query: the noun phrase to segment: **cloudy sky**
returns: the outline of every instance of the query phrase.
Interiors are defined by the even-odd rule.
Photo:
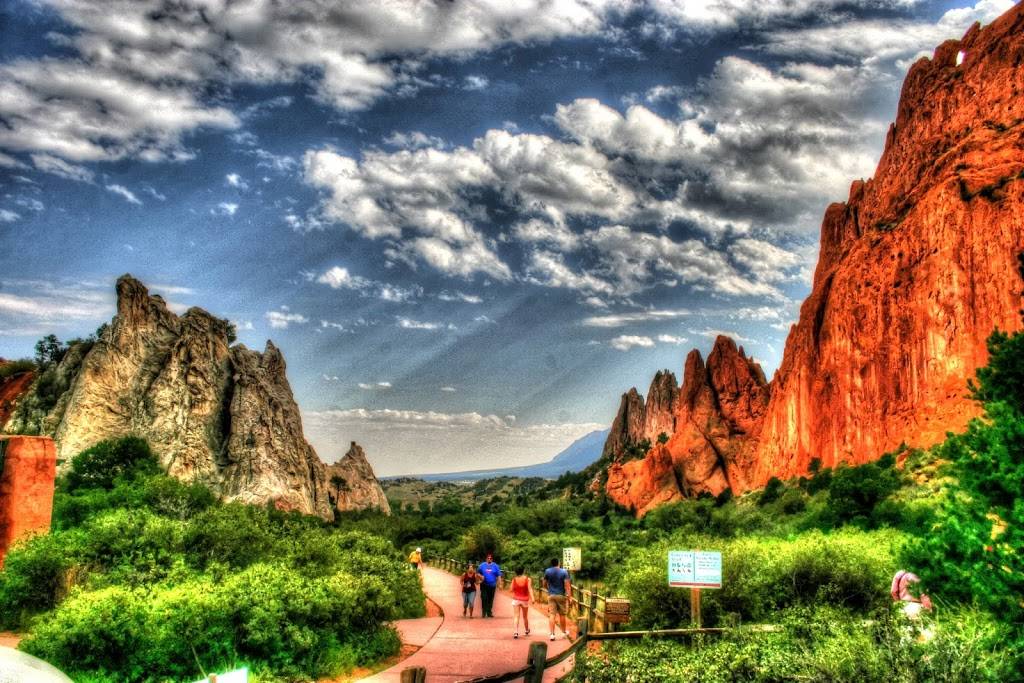
[[[45,332],[66,338],[90,332],[113,314],[113,279],[130,271],[181,309],[196,304],[237,322],[241,342],[260,349],[269,337],[283,349],[309,437],[325,460],[337,459],[353,439],[363,442],[379,474],[467,469],[545,460],[583,433],[608,425],[623,389],[646,385],[657,368],[679,370],[689,347],[707,350],[718,332],[732,333],[772,374],[814,266],[819,221],[828,202],[845,199],[852,179],[871,176],[908,65],[942,41],[1005,12],[1012,0],[761,0],[522,0],[346,2],[3,0],[0,17],[0,356],[24,357]]]

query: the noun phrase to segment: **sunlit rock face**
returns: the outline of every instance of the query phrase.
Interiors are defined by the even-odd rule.
[[[303,437],[300,413],[287,380],[285,362],[279,350],[269,341],[263,353],[228,344],[229,323],[195,307],[177,317],[160,297],[151,295],[136,279],[126,275],[117,281],[117,316],[82,359],[73,346],[57,370],[68,364],[69,388],[42,422],[45,430],[53,432],[60,458],[66,460],[99,441],[126,435],[142,436],[149,442],[168,473],[180,479],[205,483],[226,499],[275,507],[333,519],[335,510],[378,507],[383,495],[368,463],[350,476],[355,494],[335,502],[329,494],[327,468]],[[8,430],[19,426],[8,422]]]
[[[375,509],[390,514],[390,507],[361,446],[352,441],[349,451],[337,462],[327,466],[328,493],[332,506],[340,510]]]
[[[644,459],[623,462],[620,453],[608,470],[607,492],[613,500],[642,514],[658,504],[704,493],[716,495],[735,486],[731,479],[736,474],[736,463],[753,437],[757,435],[767,406],[769,390],[762,369],[727,337],[719,336],[706,363],[697,349],[690,352],[685,363],[682,386],[675,390],[671,419],[674,429],[666,432],[670,439],[663,445],[658,443],[664,418],[660,418],[660,408],[666,400],[648,401],[645,408],[656,416],[644,415],[643,424],[655,427],[639,435],[637,441],[647,439],[656,444]],[[673,388],[676,380],[668,373],[659,373],[653,386],[665,389],[664,377],[669,374]]]
[[[621,504],[641,510],[647,506],[616,478],[625,475],[646,481],[643,501],[657,498],[645,490],[662,481],[669,492],[663,498],[729,489],[738,492],[761,486],[772,476],[785,478],[806,473],[813,458],[825,465],[868,462],[901,445],[927,446],[943,440],[947,431],[960,430],[979,410],[967,395],[966,381],[987,361],[985,341],[994,329],[1019,330],[1022,284],[1016,259],[1024,249],[1024,5],[1018,5],[983,30],[975,26],[959,41],[946,41],[931,58],[918,61],[908,74],[874,179],[853,182],[848,202],[828,206],[822,226],[820,255],[811,291],[787,340],[782,363],[771,383],[766,384],[756,364],[718,340],[705,368],[696,351],[687,360],[674,431],[666,446],[680,475],[674,485],[666,476],[663,452],[609,470],[607,490]]]

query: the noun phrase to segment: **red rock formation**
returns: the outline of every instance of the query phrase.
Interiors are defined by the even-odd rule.
[[[0,436],[0,567],[8,548],[17,540],[34,533],[47,533],[50,527],[56,468],[56,453],[54,443],[49,437]]]
[[[630,509],[641,516],[658,505],[683,499],[681,474],[676,465],[671,454],[664,445],[655,443],[644,459],[624,462],[616,461],[609,466],[606,488],[609,498]]]
[[[902,445],[927,446],[962,428],[979,410],[966,394],[966,382],[987,360],[985,341],[993,329],[1020,330],[1021,281],[1015,265],[1024,245],[1024,6],[1020,3],[986,28],[972,27],[960,41],[950,40],[912,66],[904,83],[896,120],[890,129],[875,177],[853,183],[848,201],[827,207],[822,227],[820,254],[812,289],[787,340],[782,363],[770,385],[751,362],[724,349],[702,375],[699,355],[687,359],[676,431],[667,445],[691,492],[729,486],[736,492],[762,486],[772,475],[784,478],[805,473],[812,459],[820,458],[824,466],[866,462]],[[662,455],[648,465],[629,463],[631,476],[663,481]],[[609,477],[608,491],[622,504],[642,509],[628,492],[644,486],[626,487]]]
[[[672,422],[675,427],[667,444],[653,448],[646,458],[612,466],[608,473],[607,491],[610,497],[621,505],[634,508],[641,514],[657,504],[701,493],[719,494],[732,485],[730,478],[736,461],[751,438],[757,434],[768,402],[768,387],[761,368],[727,337],[718,336],[706,366],[698,350],[691,351],[686,360],[682,387],[677,391]],[[657,421],[645,415],[644,424],[653,426],[638,437],[656,442],[660,427]],[[659,372],[654,385],[663,390],[665,373]],[[648,400],[647,411],[656,404]],[[667,372],[674,388],[675,378]]]
[[[27,371],[12,376],[0,381],[0,425],[4,424],[10,419],[18,399],[28,391],[35,377],[35,373]],[[5,361],[0,361],[1,366]]]

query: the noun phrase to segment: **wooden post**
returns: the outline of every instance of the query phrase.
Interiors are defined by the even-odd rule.
[[[402,670],[400,677],[400,683],[425,683],[426,677],[426,667],[409,667]]]
[[[581,618],[577,620],[577,638],[586,638],[588,634],[589,630],[588,618]]]
[[[700,588],[691,588],[691,620],[694,627],[699,629],[701,626],[701,592]]]
[[[592,630],[596,630],[597,622],[597,601],[598,597],[596,593],[591,592],[589,598],[589,626],[588,631]]]
[[[524,679],[524,683],[542,683],[545,669],[545,664],[547,657],[547,642],[533,642],[530,646],[527,665],[531,667]]]

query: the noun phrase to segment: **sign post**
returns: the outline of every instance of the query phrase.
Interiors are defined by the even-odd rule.
[[[701,628],[701,589],[706,588],[717,589],[722,587],[722,564],[721,553],[717,551],[670,551],[668,555],[668,579],[670,587],[691,588],[691,618],[695,628]]]
[[[570,583],[574,590],[579,590],[576,588],[575,577],[571,574],[581,569],[581,547],[564,547],[563,550],[561,566],[569,573],[569,577]],[[580,612],[579,605],[574,599],[574,597],[571,590],[567,596],[567,608],[576,604],[577,614]],[[581,591],[578,595],[582,596]]]
[[[568,547],[563,548],[562,567],[571,572],[581,570],[581,548],[577,547]]]

